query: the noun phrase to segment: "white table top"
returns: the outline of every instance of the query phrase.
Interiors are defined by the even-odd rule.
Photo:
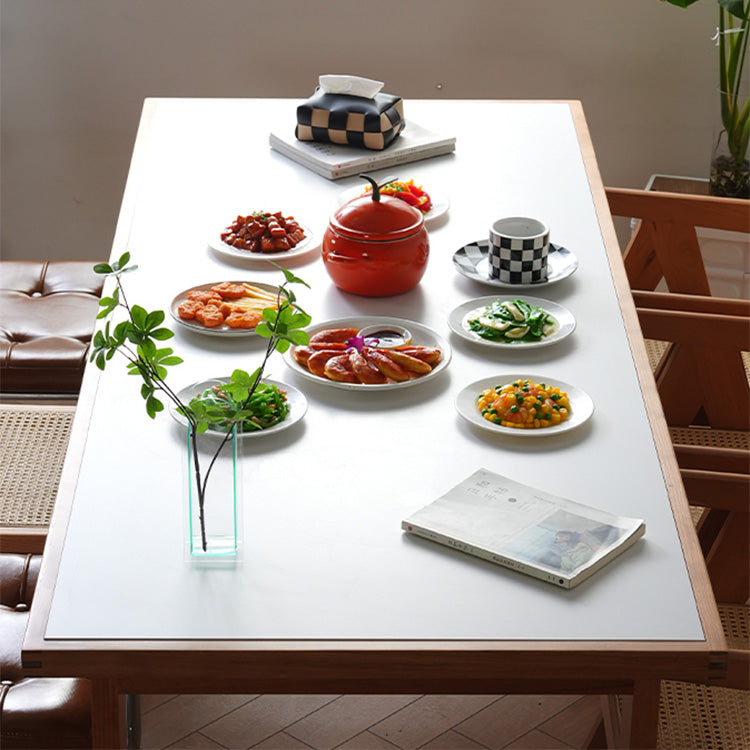
[[[301,389],[310,407],[301,423],[274,437],[244,441],[244,542],[241,562],[231,567],[196,568],[183,560],[183,433],[166,414],[148,419],[136,380],[126,375],[123,361],[113,361],[101,377],[90,367],[83,388],[98,390],[44,637],[53,639],[473,639],[702,641],[704,636],[615,293],[591,191],[580,150],[570,106],[563,102],[406,102],[406,116],[430,128],[457,136],[456,154],[403,166],[396,173],[451,201],[447,222],[430,231],[431,261],[419,287],[393,299],[346,295],[333,286],[317,253],[289,265],[313,287],[295,291],[315,323],[350,315],[390,315],[422,322],[450,341],[453,361],[434,381],[386,393],[352,393],[300,378],[275,354],[268,373]],[[125,279],[128,298],[150,309],[165,309],[175,294],[192,285],[238,277],[276,284],[282,275],[259,264],[228,263],[207,248],[207,239],[238,213],[261,209],[290,213],[321,235],[341,193],[360,180],[328,181],[268,149],[268,130],[293,126],[295,102],[283,100],[166,100],[148,101],[111,255],[129,250],[140,270]],[[567,591],[468,556],[404,536],[399,522],[480,467],[605,510],[646,519],[646,537],[580,587]],[[531,351],[493,352],[451,335],[446,318],[456,305],[494,291],[456,273],[451,255],[464,244],[485,237],[492,219],[518,213],[541,217],[551,226],[552,241],[573,250],[581,263],[574,276],[533,294],[564,304],[577,317],[577,330],[563,343]],[[588,424],[561,436],[526,439],[490,435],[463,422],[453,405],[461,387],[481,377],[529,372],[577,385],[593,398],[596,412]],[[173,387],[259,364],[262,342],[256,338],[229,342],[177,329],[172,345],[186,362],[171,371]]]

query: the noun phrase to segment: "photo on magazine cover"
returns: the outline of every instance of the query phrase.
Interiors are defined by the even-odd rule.
[[[572,573],[588,564],[601,551],[607,550],[625,534],[627,530],[610,525],[598,523],[590,519],[562,510],[558,510],[539,523],[523,532],[506,545],[505,552],[526,561],[565,573]]]

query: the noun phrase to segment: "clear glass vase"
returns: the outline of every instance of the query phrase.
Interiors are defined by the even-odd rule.
[[[186,528],[187,539],[186,556],[191,561],[230,562],[239,560],[241,519],[241,462],[239,436],[235,428],[224,442],[222,435],[207,432],[194,437],[186,426],[186,456],[184,462],[184,482],[187,499]],[[204,492],[199,489],[199,480]]]

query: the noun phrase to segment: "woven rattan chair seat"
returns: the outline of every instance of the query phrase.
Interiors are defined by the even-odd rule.
[[[50,522],[75,410],[75,406],[59,405],[55,406],[2,404],[0,408],[0,521],[0,527],[20,527],[45,529]]]

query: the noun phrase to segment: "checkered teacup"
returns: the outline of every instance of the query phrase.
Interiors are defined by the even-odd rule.
[[[497,220],[491,225],[489,233],[489,268],[491,277],[510,284],[532,284],[546,281],[549,247],[549,228],[542,222],[536,219],[527,217],[510,217]]]

